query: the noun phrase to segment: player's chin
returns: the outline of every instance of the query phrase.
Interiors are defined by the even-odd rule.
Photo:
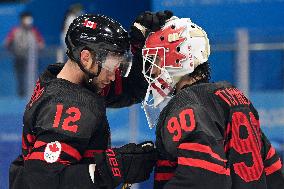
[[[101,85],[100,83],[98,87],[101,89],[103,89],[107,86],[109,85],[107,84],[101,83]]]

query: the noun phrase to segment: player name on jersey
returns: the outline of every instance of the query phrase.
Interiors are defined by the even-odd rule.
[[[229,106],[247,105],[251,104],[250,103],[250,102],[241,91],[236,88],[224,88],[226,89],[221,89],[216,91],[215,94],[225,101]]]

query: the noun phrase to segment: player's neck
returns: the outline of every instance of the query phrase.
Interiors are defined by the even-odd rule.
[[[188,86],[192,85],[197,82],[203,79],[202,77],[194,78],[186,76],[182,77],[180,81],[176,84],[176,92],[178,92],[186,86]]]
[[[77,84],[81,84],[83,80],[84,75],[83,74],[78,65],[77,65],[73,62],[70,61],[72,60],[68,60],[65,64],[64,66],[57,76],[57,78],[60,78],[71,82]]]

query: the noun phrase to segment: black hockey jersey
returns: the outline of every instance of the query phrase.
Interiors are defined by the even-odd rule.
[[[178,93],[171,100],[161,113],[158,122],[156,130],[156,145],[159,152],[159,158],[155,170],[155,189],[210,189],[214,188],[223,189],[284,189],[284,178],[281,172],[282,164],[280,159],[275,150],[260,129],[259,116],[252,104],[242,92],[227,82],[221,82],[217,83],[205,83],[197,84],[184,88]]]
[[[10,170],[10,189],[30,189],[75,188],[94,188],[90,178],[88,169],[89,163],[93,163],[93,156],[97,153],[101,153],[109,147],[110,143],[110,135],[108,122],[106,118],[106,110],[104,97],[98,95],[93,93],[89,90],[65,80],[56,78],[63,65],[50,65],[48,69],[39,79],[31,99],[27,105],[25,110],[24,119],[22,147],[22,155],[12,163]]]

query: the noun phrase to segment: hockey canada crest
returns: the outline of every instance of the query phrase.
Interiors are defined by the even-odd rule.
[[[57,161],[60,155],[62,149],[61,144],[57,141],[49,143],[46,146],[44,153],[44,157],[45,161],[49,163],[53,163]]]

